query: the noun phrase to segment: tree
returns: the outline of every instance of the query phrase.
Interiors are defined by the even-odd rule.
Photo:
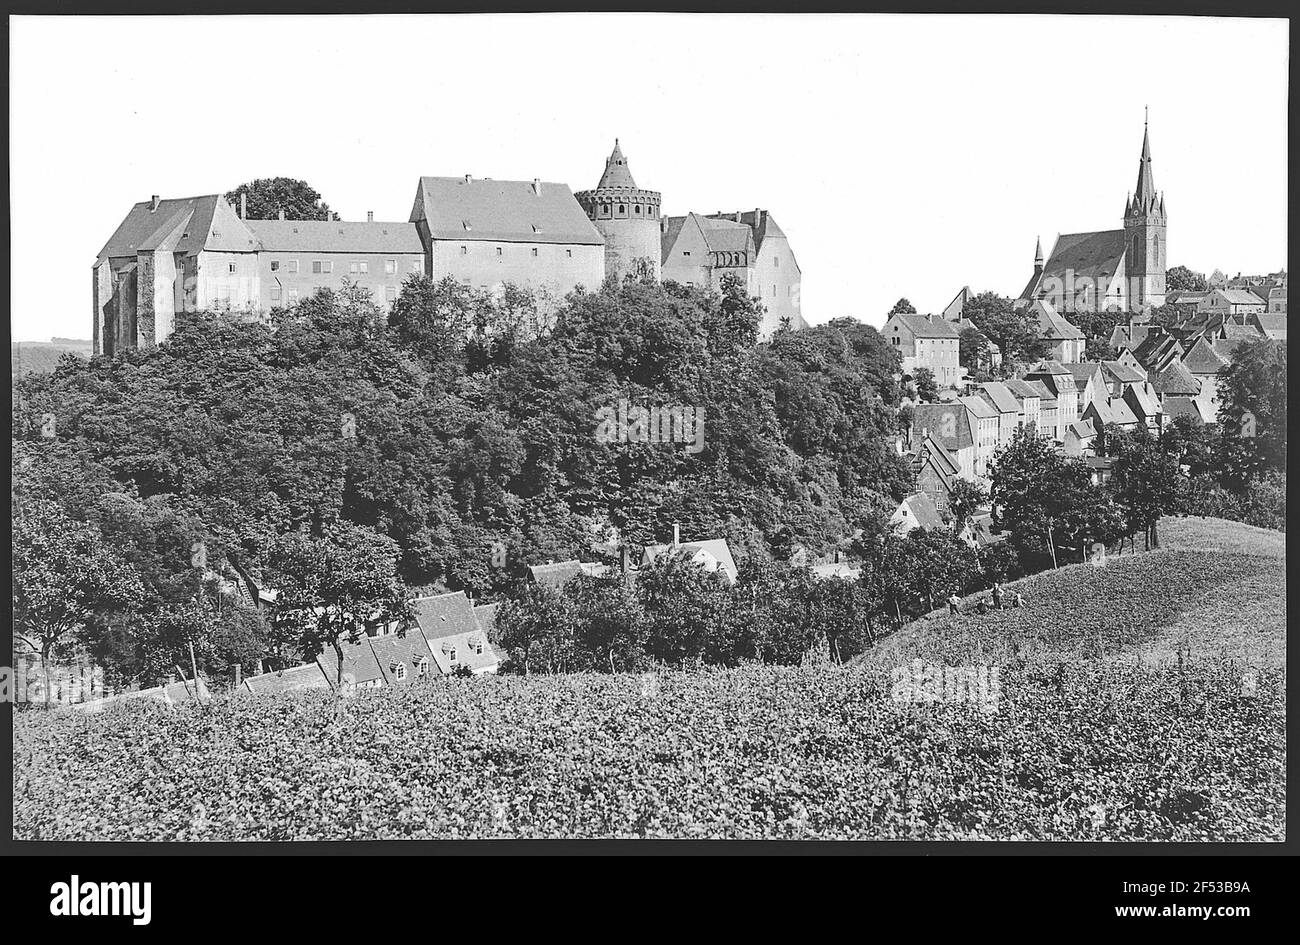
[[[1129,433],[1119,433],[1108,446],[1116,460],[1109,488],[1123,510],[1124,533],[1131,537],[1139,531],[1144,532],[1146,549],[1159,547],[1157,527],[1160,517],[1177,507],[1180,477],[1177,460],[1162,449],[1160,442],[1142,426]]]
[[[137,602],[142,590],[136,571],[103,546],[93,526],[73,520],[57,503],[40,498],[16,503],[11,538],[15,635],[40,656],[45,682],[45,701],[50,703],[50,660],[68,645],[75,632],[100,615],[125,610]]]
[[[259,178],[242,184],[225,194],[225,198],[238,210],[241,196],[246,196],[246,219],[267,220],[276,219],[282,210],[287,220],[338,220],[338,215],[332,212],[316,190],[304,181],[286,177]]]
[[[921,367],[915,370],[912,377],[918,399],[922,402],[931,403],[938,400],[938,385],[933,373],[929,368]]]
[[[1208,291],[1209,284],[1204,274],[1193,271],[1184,266],[1175,266],[1166,271],[1166,287],[1168,291]]]
[[[949,497],[949,505],[953,515],[953,533],[959,535],[974,514],[988,499],[988,492],[981,484],[966,479],[958,479]]]
[[[1037,325],[1026,310],[1016,310],[1011,299],[986,290],[967,300],[963,307],[963,313],[1001,352],[1005,365],[1015,361],[1032,361],[1040,359],[1046,354],[1046,344],[1038,337]]]
[[[959,337],[959,363],[973,375],[986,375],[992,366],[992,350],[987,339],[979,330],[972,328],[966,328],[961,330]]]
[[[1000,530],[1008,532],[1021,560],[1033,554],[1049,553],[1053,567],[1058,566],[1057,549],[1060,529],[1078,521],[1081,508],[1095,501],[1089,470],[1083,459],[1067,457],[1059,452],[1031,427],[1018,429],[1012,440],[997,456],[992,472],[993,524]]]
[[[520,667],[526,676],[539,661],[549,672],[562,671],[570,666],[576,636],[578,617],[574,600],[562,590],[548,585],[530,582],[521,587],[517,594],[503,602],[495,617],[495,623],[502,645],[510,655],[511,661]]]
[[[1220,422],[1226,439],[1236,439],[1241,450],[1258,462],[1260,468],[1285,469],[1287,442],[1287,370],[1285,341],[1262,340],[1253,343],[1238,345],[1232,352],[1230,363],[1218,374],[1218,393],[1221,401]]]
[[[900,298],[894,305],[889,312],[887,317],[897,314],[917,314],[917,311],[907,298]]]
[[[356,644],[369,623],[385,624],[409,619],[405,596],[395,573],[396,543],[362,526],[339,523],[318,537],[299,531],[273,538],[266,554],[271,585],[278,593],[270,608],[272,630],[282,640],[296,644],[303,658],[312,659],[328,647],[334,651],[337,666],[336,691],[343,690],[343,641]]]

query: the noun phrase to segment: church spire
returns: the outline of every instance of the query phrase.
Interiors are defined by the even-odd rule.
[[[1149,139],[1149,130],[1147,122],[1144,118],[1144,136],[1137,180],[1134,196],[1134,211],[1139,212],[1151,212],[1157,208],[1157,195],[1154,187]]]
[[[1036,248],[1034,262],[1035,273],[1039,272],[1044,268],[1045,262],[1044,256],[1041,244],[1041,236],[1039,236],[1036,243]]]

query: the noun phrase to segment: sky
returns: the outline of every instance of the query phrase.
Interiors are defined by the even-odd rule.
[[[1286,262],[1288,33],[1285,20],[1152,17],[600,14],[288,17],[13,17],[10,21],[11,273],[41,275],[10,280],[13,340],[91,337],[91,271],[96,255],[135,201],[223,192],[257,176],[306,179],[345,220],[408,220],[420,175],[558,180],[577,190],[595,186],[617,136],[638,185],[661,192],[664,214],[768,209],[785,231],[801,267],[803,314],[813,325],[846,314],[878,327],[897,298],[908,297],[921,312],[940,311],[964,285],[1016,296],[1030,276],[1036,237],[1048,253],[1058,233],[1120,228],[1126,194],[1134,187],[1147,106],[1155,183],[1167,196],[1169,261],[1205,272],[1274,272]]]

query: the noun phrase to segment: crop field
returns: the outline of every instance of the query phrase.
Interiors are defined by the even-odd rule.
[[[987,615],[917,621],[849,666],[763,667],[684,673],[443,679],[336,700],[327,692],[219,699],[207,706],[128,703],[98,715],[29,711],[17,715],[13,761],[16,839],[239,840],[562,837],[1143,840],[1284,840],[1286,671],[1263,637],[1283,639],[1284,625],[1239,626],[1226,619],[1242,601],[1241,586],[1268,612],[1284,615],[1284,560],[1236,539],[1226,550],[1196,549],[1197,525],[1170,530],[1166,550],[1114,558],[1102,569],[1081,564],[1021,581],[1027,607]],[[899,667],[937,665],[998,669],[983,701],[899,701]]]

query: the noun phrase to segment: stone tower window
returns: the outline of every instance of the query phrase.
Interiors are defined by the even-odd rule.
[[[619,215],[626,215],[626,205],[619,205],[618,211]]]

